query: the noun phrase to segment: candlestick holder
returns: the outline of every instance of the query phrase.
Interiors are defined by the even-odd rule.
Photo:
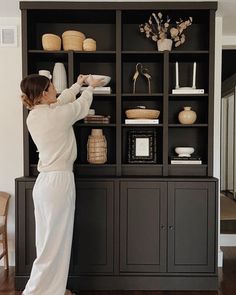
[[[177,61],[175,64],[176,82],[175,89],[172,89],[172,94],[204,94],[204,89],[197,89],[196,86],[196,71],[197,65],[195,61],[193,64],[193,71],[192,86],[190,87],[180,87],[179,84],[179,64]]]

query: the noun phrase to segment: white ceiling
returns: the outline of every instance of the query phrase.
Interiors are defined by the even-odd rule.
[[[217,15],[222,16],[223,18],[223,35],[225,36],[229,35],[235,36],[236,34],[236,0],[219,0],[218,3],[218,8]],[[21,0],[0,0],[0,17],[20,17],[19,2]],[[205,2],[216,1],[214,0],[207,0],[209,1],[199,0],[201,1],[195,0],[196,1],[191,0],[194,2]],[[167,2],[180,2],[177,0],[162,0],[162,2],[166,1]],[[79,1],[84,2],[90,2],[92,1],[101,2],[103,1],[89,0]],[[181,0],[181,2],[187,2],[190,0]],[[113,2],[121,2],[117,0],[116,0],[110,1]],[[136,1],[128,0],[131,2],[139,2],[137,0]],[[151,0],[154,2],[160,2],[157,0]],[[38,1],[36,0],[25,0],[28,1]],[[43,1],[51,1],[49,0],[40,0]],[[53,1],[59,1],[57,0],[50,0]],[[140,2],[145,2],[144,0]]]

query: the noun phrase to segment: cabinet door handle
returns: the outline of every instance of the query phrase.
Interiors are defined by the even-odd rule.
[[[166,229],[166,226],[165,225],[161,225],[161,229],[164,230]]]
[[[170,225],[169,228],[170,230],[174,230],[174,226],[172,225]]]

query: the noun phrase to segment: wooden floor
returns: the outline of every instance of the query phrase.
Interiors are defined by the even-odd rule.
[[[222,247],[224,255],[224,268],[219,270],[219,291],[203,291],[199,292],[193,291],[192,292],[188,291],[165,291],[167,292],[159,291],[130,291],[98,292],[80,292],[80,295],[236,295],[236,247]],[[19,295],[22,293],[14,291],[14,269],[13,266],[10,270],[8,275],[4,272],[3,268],[0,268],[0,295]]]

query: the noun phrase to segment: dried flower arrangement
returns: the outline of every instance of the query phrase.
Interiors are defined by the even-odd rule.
[[[171,19],[167,16],[165,21],[164,22],[163,16],[161,12],[157,13],[158,14],[152,13],[152,14],[149,18],[148,23],[142,24],[139,26],[140,30],[140,32],[145,33],[147,38],[151,38],[155,43],[159,40],[167,39],[168,37],[174,41],[175,45],[175,47],[177,47],[185,42],[185,35],[183,32],[187,27],[191,25],[193,20],[191,16],[185,21],[180,18],[179,20],[175,22],[175,27],[170,24]]]

